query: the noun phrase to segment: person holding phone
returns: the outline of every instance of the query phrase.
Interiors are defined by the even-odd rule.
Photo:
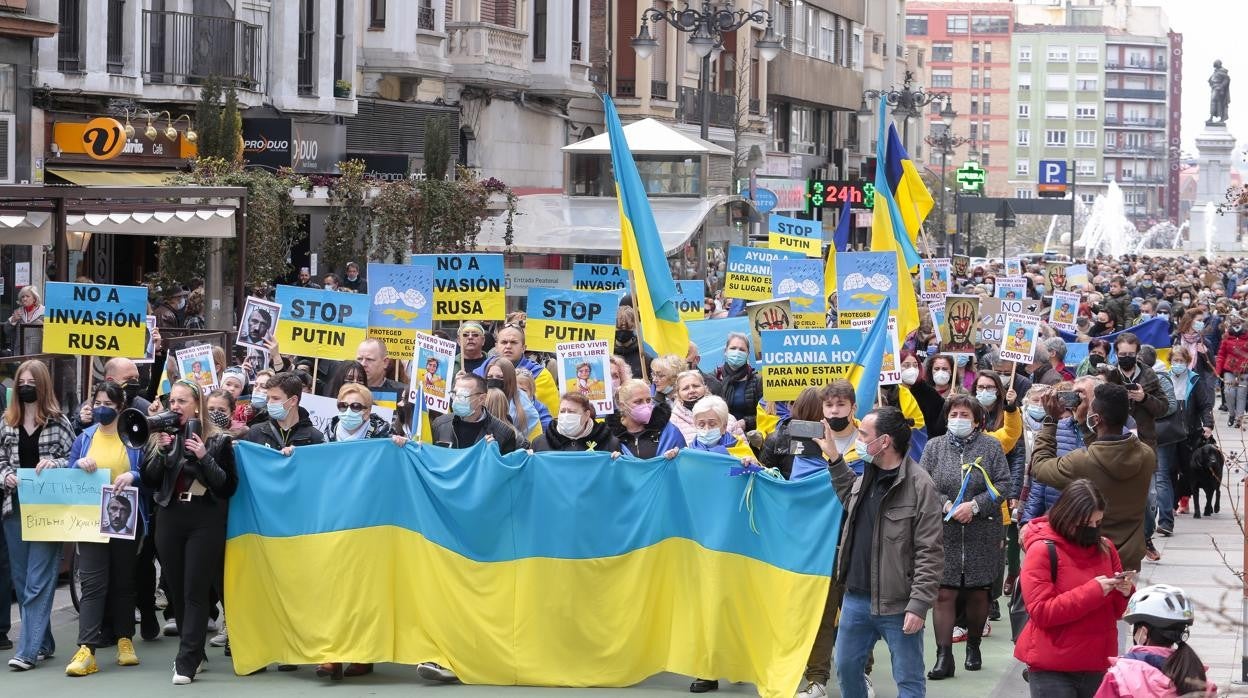
[[[160,524],[156,533],[156,543],[180,635],[173,676],[173,685],[188,685],[202,669],[206,658],[204,650],[211,605],[211,587],[222,575],[228,502],[238,484],[231,438],[208,420],[206,402],[200,386],[193,381],[179,380],[173,384],[169,397],[169,409],[177,415],[182,433],[176,436],[161,432],[153,435],[147,445],[142,481],[154,490]],[[175,440],[182,440],[182,449],[177,450]]]
[[[1134,589],[1135,571],[1126,571],[1112,542],[1101,535],[1101,525],[1106,517],[1107,503],[1099,488],[1089,479],[1076,479],[1067,484],[1056,504],[1046,515],[1034,520],[1022,530],[1025,555],[1020,582],[1029,619],[1015,645],[1014,656],[1028,666],[1030,695],[1034,698],[1057,696],[1093,697],[1118,650],[1117,624]]]

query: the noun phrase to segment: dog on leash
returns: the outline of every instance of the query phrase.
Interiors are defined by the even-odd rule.
[[[1210,439],[1194,450],[1185,475],[1192,499],[1193,518],[1201,519],[1201,510],[1199,502],[1201,491],[1205,493],[1206,500],[1204,517],[1220,512],[1220,490],[1225,461],[1225,457],[1215,441]]]

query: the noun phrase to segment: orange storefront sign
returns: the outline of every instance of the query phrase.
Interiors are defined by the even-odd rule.
[[[168,140],[161,129],[155,140],[146,139],[140,128],[129,140],[125,135],[124,126],[119,120],[108,117],[98,117],[86,122],[72,122],[58,121],[53,124],[53,142],[63,155],[85,156],[98,161],[113,160],[124,154],[129,158],[185,159],[195,157],[197,153],[196,145],[186,140],[180,131],[175,141]]]

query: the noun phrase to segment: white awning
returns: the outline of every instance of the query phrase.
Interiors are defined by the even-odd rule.
[[[0,213],[0,244],[11,245],[38,246],[50,245],[52,241],[52,214],[48,212],[27,212],[7,211]]]
[[[164,209],[154,205],[150,210],[72,214],[66,216],[66,230],[73,232],[89,232],[93,233],[207,238],[233,238],[235,234],[235,208],[207,206],[193,209],[173,208]]]
[[[623,126],[623,132],[631,154],[706,154],[731,156],[733,152],[723,147],[696,137],[686,135],[653,118],[648,118]],[[605,133],[563,147],[561,151],[576,154],[607,154],[611,152],[609,134]]]
[[[506,213],[486,219],[477,240],[477,248],[483,251],[552,254],[580,254],[618,256],[621,251],[619,211],[616,198],[592,197],[568,197],[561,194],[539,194],[519,197],[514,222],[514,239],[510,249],[504,245]],[[717,196],[709,198],[651,198],[650,203],[665,251],[670,254],[682,247],[692,236],[712,210],[738,197]]]

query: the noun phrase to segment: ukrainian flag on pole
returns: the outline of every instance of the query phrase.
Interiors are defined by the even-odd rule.
[[[911,278],[911,270],[918,266],[920,258],[906,230],[905,223],[889,182],[887,173],[888,153],[888,132],[886,128],[886,97],[881,95],[879,103],[879,125],[877,143],[875,184],[876,188],[871,237],[871,251],[893,251],[897,254],[899,307],[897,312],[899,336],[904,338],[919,327],[917,299]]]
[[[861,420],[875,405],[884,355],[890,351],[889,342],[888,321],[890,309],[890,299],[886,297],[877,316],[859,349],[847,379],[855,386],[856,417]]]
[[[619,205],[623,268],[631,272],[641,339],[658,355],[673,354],[684,357],[689,349],[688,332],[676,306],[677,292],[644,187],[626,141],[618,114],[612,99],[604,94],[605,117],[611,148],[611,156]]]

